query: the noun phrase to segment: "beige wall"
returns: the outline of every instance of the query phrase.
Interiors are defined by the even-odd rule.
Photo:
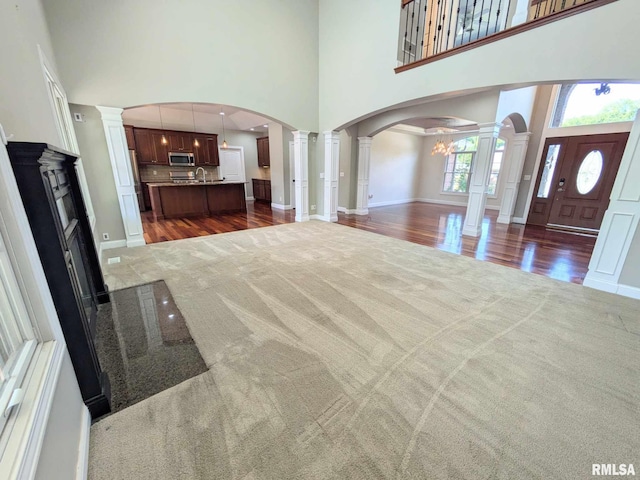
[[[111,0],[107,2],[100,0],[45,0],[45,7],[54,47],[59,53],[59,68],[70,101],[78,104],[123,107],[166,102],[204,102],[230,105],[259,113],[295,128],[317,131],[318,113],[318,0],[252,0],[248,2],[221,0],[165,0],[161,2],[154,0]]]
[[[13,140],[51,143],[58,146],[60,142],[48,96],[38,53],[39,44],[55,71],[56,64],[41,4],[35,0],[15,0],[10,2],[0,2],[0,44],[2,48],[2,67],[0,71],[0,121],[7,134],[14,134]],[[60,479],[75,478],[81,430],[81,420],[84,409],[79,389],[69,360],[66,356],[59,377],[39,460],[37,478]]]
[[[526,85],[563,80],[621,79],[640,80],[640,62],[629,61],[630,50],[623,47],[640,43],[640,31],[637,27],[640,9],[638,0],[621,0],[457,55],[399,74],[395,74],[400,8],[400,2],[393,1],[343,0],[322,0],[320,4],[319,57],[320,118],[319,123],[322,130],[335,129],[390,106],[449,93],[503,85]]]
[[[640,229],[636,231],[629,250],[625,264],[620,277],[619,284],[628,285],[633,287],[640,288]]]
[[[44,78],[38,51],[38,44],[56,71],[55,60],[47,27],[41,5],[37,0],[18,0],[0,2],[0,45],[2,49],[2,68],[0,68],[0,121],[7,135],[14,135],[12,140],[46,142],[55,145],[62,144],[56,128]]]
[[[369,207],[411,201],[417,198],[423,152],[423,137],[414,135],[389,131],[385,131],[373,137],[371,148],[369,194],[374,196],[369,200]]]
[[[99,111],[93,106],[70,104],[71,113],[80,113],[85,121],[73,123],[89,189],[96,219],[94,237],[97,247],[102,241],[102,233],[109,233],[110,241],[125,240],[125,234],[117,195],[101,116]]]

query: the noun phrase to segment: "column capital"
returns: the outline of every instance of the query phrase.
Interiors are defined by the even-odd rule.
[[[496,122],[497,123],[485,123],[479,124],[479,136],[492,136],[497,138],[500,132],[500,130],[504,124]]]
[[[122,117],[123,109],[118,107],[96,106],[96,109],[101,113],[101,117],[103,120],[114,121],[120,121],[122,124]]]
[[[297,138],[301,138],[306,139],[310,133],[310,131],[298,130],[292,132],[295,140],[296,136]]]
[[[512,139],[516,141],[521,141],[526,139],[527,140],[531,137],[532,133],[533,132],[522,132],[520,133],[515,133],[512,135]]]
[[[365,136],[363,137],[357,137],[358,139],[359,144],[371,144],[373,137]]]
[[[325,138],[338,138],[340,134],[336,131],[330,130],[328,131],[324,131],[323,134]]]

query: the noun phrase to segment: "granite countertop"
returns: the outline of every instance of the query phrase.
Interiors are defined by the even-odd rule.
[[[219,185],[238,184],[243,184],[247,182],[214,180],[215,181],[208,181],[204,182],[200,181],[196,181],[189,183],[158,182],[156,183],[147,183],[147,187],[178,187],[201,186]]]

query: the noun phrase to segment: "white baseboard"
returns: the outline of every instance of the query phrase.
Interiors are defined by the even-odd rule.
[[[344,207],[337,207],[337,211],[341,213],[344,213],[349,215],[356,214],[356,209],[348,209]]]
[[[88,408],[84,407],[81,422],[81,431],[79,447],[79,453],[76,474],[76,480],[86,480],[88,473],[89,451],[90,437],[91,417]]]
[[[368,208],[364,208],[366,209],[356,209],[354,213],[357,215],[368,215],[369,211]]]
[[[125,247],[127,246],[127,242],[123,239],[124,240],[120,240],[104,241],[100,242],[98,249],[98,255],[100,264],[102,267],[102,257],[103,251],[111,249]]]
[[[291,210],[294,208],[290,205],[282,205],[284,204],[271,203],[271,207],[272,209],[283,210]]]
[[[135,247],[142,246],[146,245],[144,238],[140,238],[142,239],[131,240],[127,240],[125,246],[130,248]]]
[[[329,222],[331,221],[330,217],[324,215],[318,214],[313,214],[315,215],[310,215],[309,218],[311,220],[319,220]]]
[[[592,278],[587,274],[583,283],[584,286],[587,287],[632,298],[636,299],[640,299],[640,288],[626,285],[612,283],[602,280]]]
[[[421,199],[412,198],[410,199],[406,199],[396,200],[386,201],[371,203],[368,204],[368,207],[374,207],[387,206],[403,204],[415,202],[420,200]]]
[[[640,299],[640,288],[635,287],[626,285],[619,285],[616,293],[620,295],[636,299]]]
[[[526,223],[525,219],[522,217],[513,217],[512,219],[512,223],[515,223],[525,225]]]
[[[255,201],[255,198],[252,196],[247,196],[246,199],[246,201],[251,202]]]

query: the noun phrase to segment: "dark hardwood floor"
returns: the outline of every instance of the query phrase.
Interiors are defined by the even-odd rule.
[[[422,203],[411,203],[393,206],[372,208],[367,216],[360,216],[339,214],[338,223],[349,226],[471,257],[547,276],[559,280],[582,284],[595,243],[595,238],[548,230],[543,227],[527,226],[514,224],[506,225],[496,223],[498,212],[486,210],[484,218],[481,237],[474,238],[461,235],[466,208]]]
[[[247,212],[238,213],[220,214],[209,217],[202,217],[169,219],[154,221],[152,211],[141,212],[145,240],[148,244],[228,232],[295,222],[295,210],[280,211],[271,209],[270,205],[265,202],[248,202],[247,207]]]
[[[482,234],[479,238],[463,237],[461,233],[466,208],[420,203],[410,203],[401,205],[372,208],[368,216],[360,216],[339,214],[338,223],[372,232],[511,267],[582,285],[595,242],[595,238],[548,230],[543,227],[496,224],[497,211],[486,211],[483,222]],[[247,204],[247,212],[203,217],[154,221],[151,212],[142,212],[145,241],[152,243],[295,222],[295,210],[284,211],[272,210],[268,203],[256,202]]]

